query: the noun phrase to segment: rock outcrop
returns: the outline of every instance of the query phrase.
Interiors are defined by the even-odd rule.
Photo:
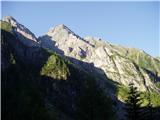
[[[39,37],[39,41],[40,41],[42,46],[58,52],[62,55],[67,56],[72,60],[72,58],[78,59],[78,60],[89,63],[93,64],[92,67],[84,66],[80,63],[79,62],[75,63],[81,66],[86,67],[87,71],[93,72],[93,71],[98,73],[99,71],[94,68],[98,68],[102,70],[109,79],[111,79],[116,82],[123,85],[128,86],[129,83],[133,82],[138,89],[142,91],[146,91],[148,89],[157,89],[152,80],[152,76],[146,72],[146,70],[153,71],[151,72],[158,73],[159,76],[160,74],[160,67],[156,66],[160,66],[160,62],[154,58],[150,56],[144,52],[140,50],[132,48],[126,48],[121,46],[115,45],[113,45],[98,38],[90,37],[82,38],[77,35],[64,25],[59,25],[54,28],[52,28],[43,36]]]
[[[35,35],[27,28],[21,24],[17,22],[14,18],[10,16],[7,16],[3,18],[2,21],[4,21],[10,23],[13,29],[13,31],[21,41],[21,42],[29,47],[35,46],[39,45],[37,43],[37,39]]]

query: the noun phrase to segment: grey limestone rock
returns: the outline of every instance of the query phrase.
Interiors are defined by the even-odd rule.
[[[92,70],[88,66],[88,71],[92,71],[93,73],[93,69],[95,69],[95,72],[98,71],[96,68],[101,69],[109,79],[111,79],[116,82],[117,82],[126,86],[130,83],[133,82],[138,89],[142,91],[146,91],[148,89],[157,89],[153,82],[151,77],[142,66],[141,67],[139,61],[136,61],[137,57],[137,56],[135,55],[143,53],[144,58],[147,57],[147,58],[152,59],[153,64],[157,64],[155,65],[158,66],[160,65],[160,62],[156,61],[156,63],[154,58],[150,56],[148,57],[148,54],[141,52],[142,51],[137,49],[131,48],[126,48],[118,45],[114,45],[99,38],[91,37],[87,36],[89,37],[82,38],[77,35],[72,31],[64,25],[59,25],[54,28],[51,28],[45,35],[41,37],[40,41],[45,41],[45,37],[47,36],[49,41],[52,41],[55,45],[51,46],[50,42],[43,44],[45,42],[42,42],[42,46],[43,46],[52,50],[57,49],[64,52],[64,55],[87,63],[92,63]],[[160,73],[159,68],[154,67],[156,68],[153,69],[159,73]],[[75,62],[77,65],[82,66],[82,63],[76,62]],[[146,69],[152,70],[149,68],[154,68],[152,67],[148,67],[148,69],[146,65]],[[87,70],[87,65],[86,65],[82,67],[86,67]],[[145,59],[143,60],[146,62],[151,62],[149,61],[145,61]]]
[[[7,22],[10,23],[13,28],[13,31],[21,41],[22,43],[30,47],[33,46],[38,46],[37,41],[37,39],[35,35],[27,28],[21,24],[17,22],[14,18],[10,16],[7,16],[2,19],[2,20]]]

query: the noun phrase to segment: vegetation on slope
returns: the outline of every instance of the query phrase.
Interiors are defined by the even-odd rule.
[[[128,91],[128,87],[121,85],[120,84],[117,88],[117,93],[116,93],[119,100],[123,101],[124,102],[126,100]]]
[[[133,49],[134,50],[130,49],[129,50],[127,57],[133,61],[138,65],[141,67],[153,72],[155,74],[156,74],[160,75],[160,63],[157,59],[153,58],[149,55],[146,53],[142,51],[140,51]]]
[[[4,30],[8,32],[11,32],[12,30],[12,26],[8,23],[4,21],[0,21],[0,29]]]
[[[142,115],[141,106],[141,101],[140,94],[137,90],[137,88],[133,85],[135,84],[129,84],[129,89],[127,99],[125,100],[126,104],[125,111],[126,109],[126,116],[127,120],[141,120],[142,118],[141,119]]]
[[[156,57],[156,59],[160,61],[160,57],[158,57],[160,56]]]
[[[133,83],[129,85],[129,89],[128,91],[126,101],[125,99],[126,104],[125,109],[126,113],[126,117],[127,119],[138,120],[158,120],[160,116],[160,107],[155,107],[152,103],[151,98],[152,100],[152,95],[155,93],[147,93],[147,98],[144,98],[144,96],[141,96],[145,94],[140,92],[137,90],[137,86],[136,88]],[[146,99],[147,103],[144,107],[144,101],[142,100]],[[156,103],[158,102],[157,100]],[[157,94],[156,95],[157,97]]]
[[[141,50],[133,48],[127,48],[120,46],[112,45],[112,46],[115,50],[116,51],[115,54],[117,53],[122,56],[129,59],[135,63],[142,68],[147,70],[151,72],[155,75],[160,76],[160,61],[157,59],[153,57],[152,57],[148,54]],[[153,77],[152,75],[151,77]]]
[[[69,75],[69,70],[66,64],[65,63],[65,62],[61,57],[54,53],[52,53],[52,54],[48,59],[48,60],[44,66],[43,66],[41,71],[41,75],[44,75],[50,77],[54,79],[59,79],[66,80]]]
[[[141,96],[142,100],[141,98],[142,104],[142,106],[146,106],[148,103],[148,96],[150,96],[151,103],[152,103],[154,107],[160,107],[160,96],[157,92],[151,91],[152,92],[145,91],[147,92],[140,92]],[[119,87],[118,85],[117,92],[117,96],[121,101],[125,102],[125,100],[126,100],[128,96],[127,96],[129,89],[128,87],[121,85]]]

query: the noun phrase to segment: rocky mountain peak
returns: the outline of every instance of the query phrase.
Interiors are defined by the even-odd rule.
[[[61,25],[56,25],[56,26],[50,29],[49,30],[47,33],[48,36],[53,37],[53,36],[56,37],[66,39],[68,39],[69,37],[72,38],[70,37],[74,38],[78,38],[76,39],[80,38],[78,39],[83,40],[80,36],[77,35],[65,25],[63,24],[59,24]],[[57,40],[56,38],[55,40]]]
[[[62,24],[58,25],[54,27],[54,32],[56,32],[65,31],[69,33],[67,34],[76,34],[74,32],[69,29],[66,25]]]
[[[62,24],[55,26],[55,30],[56,28],[63,29],[64,29],[68,31],[71,31],[66,25]]]
[[[11,16],[5,16],[2,20],[7,22],[10,23],[11,23],[11,25],[15,26],[19,23]]]
[[[37,46],[38,44],[37,43],[37,39],[35,35],[27,28],[21,24],[16,20],[12,17],[11,16],[7,16],[2,19],[2,20],[6,22],[10,23],[13,28],[13,31],[18,37],[21,41],[21,42],[27,46]]]
[[[91,72],[95,71],[95,74],[101,74],[98,76],[102,76],[106,75],[109,79],[111,79],[114,81],[123,85],[128,86],[129,83],[133,82],[138,89],[142,91],[144,91],[149,88],[151,89],[155,89],[155,87],[151,79],[150,73],[149,75],[144,68],[147,68],[148,70],[159,71],[158,67],[154,66],[155,62],[153,59],[144,52],[140,50],[136,49],[131,49],[118,45],[114,45],[100,38],[94,37],[88,37],[82,38],[77,35],[67,27],[66,26],[62,24],[63,25],[58,25],[55,27],[51,29],[43,36],[38,40],[40,40],[43,47],[48,48],[60,54],[70,57],[68,58],[73,58],[86,63],[89,63],[89,65],[84,64],[86,65],[83,66],[81,62],[77,62],[72,59],[72,63],[73,62],[79,66],[81,66]],[[150,66],[146,65],[142,60],[146,60],[146,62],[152,60],[154,65]],[[156,61],[156,65],[160,65],[160,63]]]

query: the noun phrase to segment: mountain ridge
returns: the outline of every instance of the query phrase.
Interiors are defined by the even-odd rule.
[[[96,63],[96,60],[98,57],[103,59],[104,58],[108,58],[109,56],[109,61],[113,59],[111,56],[117,56],[122,59],[126,60],[129,59],[128,61],[133,67],[134,68],[135,64],[133,63],[136,63],[139,67],[139,61],[134,60],[135,56],[134,55],[132,59],[131,53],[132,51],[136,51],[137,53],[134,54],[141,54],[147,56],[147,58],[152,59],[154,59],[149,55],[147,54],[143,51],[138,49],[132,48],[128,48],[115,45],[113,45],[107,42],[102,40],[99,38],[95,40],[95,38],[93,37],[89,37],[86,39],[82,39],[74,35],[77,35],[73,32],[75,34],[71,34],[68,32],[64,32],[62,27],[58,28],[58,31],[51,32],[49,31],[46,35],[42,36],[39,40],[41,41],[43,47],[45,47],[53,50],[58,49],[61,51],[60,54],[65,54],[63,55],[79,59],[80,60],[91,63],[93,62],[94,66],[102,68],[104,70],[108,68],[99,67],[102,66],[104,62],[98,62],[99,58]],[[141,67],[146,67],[146,66],[141,65],[138,69],[135,67],[136,70],[140,69],[140,70],[142,74],[141,78],[136,78],[145,80],[146,79],[150,79],[150,76],[146,76],[145,72]],[[49,46],[44,42],[42,41],[51,41],[55,43],[53,44],[55,45],[47,47]],[[155,66],[155,69],[154,69],[158,74],[159,75],[160,74],[160,70]],[[111,63],[114,64],[112,68],[116,67],[116,64],[119,64],[121,68],[121,65],[118,63],[114,63],[114,61]],[[141,89],[139,90],[145,90],[146,88],[141,86]],[[92,55],[96,52],[97,56]],[[110,73],[112,79],[114,80],[113,76]],[[119,70],[119,68],[115,68],[115,69]],[[121,83],[122,80],[118,81]],[[154,63],[150,63],[153,65],[154,65]],[[132,69],[128,71],[126,72],[128,72],[132,70]],[[108,76],[106,70],[106,75]],[[117,71],[118,75],[120,73]],[[124,84],[128,81],[124,81],[126,82],[122,84]],[[147,84],[152,84],[151,82]],[[119,79],[121,78],[117,78],[115,79]],[[160,64],[159,61],[158,64]],[[136,72],[138,73],[140,71]],[[153,84],[152,88],[154,86]],[[122,72],[124,71],[123,69]]]
[[[9,22],[13,27],[17,27],[17,29],[21,28],[20,29],[24,32],[19,32],[20,30],[15,30],[15,33],[18,33],[22,42],[27,41],[29,40],[24,39],[24,40],[20,37],[23,35],[27,38],[31,36],[34,38],[32,39],[31,39],[29,44],[25,43],[26,44],[30,46],[30,45],[41,46],[57,52],[59,54],[63,56],[67,56],[72,58],[72,57],[85,62],[92,63],[93,63],[93,66],[100,68],[104,71],[107,77],[119,83],[124,85],[128,85],[131,81],[135,82],[134,84],[139,88],[141,88],[139,90],[145,91],[150,86],[149,90],[150,89],[156,89],[156,87],[151,81],[151,79],[155,79],[155,75],[156,77],[160,76],[160,62],[156,59],[147,54],[143,51],[138,49],[133,48],[129,48],[117,45],[110,44],[110,43],[100,38],[90,37],[82,38],[76,34],[66,26],[64,24],[58,25],[50,29],[49,30],[46,34],[40,37],[36,38],[33,33],[32,33],[26,28],[22,25],[18,23],[15,19],[9,16],[3,19],[3,21]],[[153,72],[154,76],[150,76],[147,72],[146,74],[145,68],[146,69]],[[92,69],[88,71],[98,71]],[[79,63],[76,65],[81,66]],[[21,29],[22,26],[25,29]],[[143,84],[142,81],[146,81]],[[135,76],[137,80],[133,80],[135,79]],[[149,61],[151,62],[149,64],[148,61]],[[128,64],[128,67],[125,66]],[[33,42],[34,40],[34,44],[32,44]],[[87,69],[88,65],[86,68]]]
[[[160,67],[160,61],[154,58],[142,51],[137,50],[130,48],[126,48],[122,46],[113,45],[99,38],[91,37],[82,38],[77,35],[64,25],[60,25],[50,29],[48,33],[38,38],[35,37],[36,41],[28,39],[29,32],[25,33],[27,29],[25,29],[23,34],[15,29],[16,27],[9,22],[11,21],[5,20],[1,22],[2,40],[2,71],[5,71],[14,64],[16,65],[16,61],[20,65],[20,69],[23,69],[23,65],[25,65],[24,72],[27,66],[27,71],[31,77],[32,74],[30,68],[35,67],[38,71],[38,80],[37,84],[41,83],[42,90],[45,89],[47,94],[44,98],[48,109],[48,107],[57,105],[58,109],[56,108],[57,111],[60,110],[62,115],[74,115],[75,109],[76,109],[75,98],[78,97],[78,92],[82,90],[83,86],[88,79],[92,79],[92,81],[96,81],[98,88],[102,89],[107,96],[108,94],[117,105],[116,108],[121,110],[115,112],[120,118],[119,119],[124,117],[122,113],[122,107],[124,104],[124,97],[120,96],[121,94],[119,88],[128,87],[129,83],[134,83],[138,90],[143,93],[152,92],[156,92],[152,95],[158,100],[158,95],[160,91],[159,85],[160,81],[160,76],[159,71]],[[14,50],[13,54],[11,53],[5,53],[9,50]],[[7,47],[5,42],[7,42],[11,47]],[[21,74],[27,77],[27,73]],[[156,103],[154,102],[155,105],[159,105],[159,102]],[[7,26],[3,26],[4,23]],[[64,120],[62,117],[60,120]],[[29,80],[29,78],[25,81]]]
[[[95,66],[102,69],[104,71],[105,71],[106,76],[113,80],[115,80],[115,82],[119,82],[121,84],[128,85],[132,80],[133,82],[136,80],[133,80],[132,76],[137,77],[136,79],[139,79],[139,82],[135,82],[135,83],[139,89],[140,81],[147,81],[143,87],[142,88],[142,85],[140,90],[144,90],[144,91],[149,88],[146,88],[151,85],[150,89],[155,89],[156,87],[152,84],[151,79],[155,79],[155,77],[156,75],[156,77],[160,76],[160,62],[156,59],[147,54],[142,50],[137,49],[133,48],[129,48],[117,45],[110,44],[110,43],[100,38],[90,37],[82,38],[76,34],[66,26],[64,24],[58,25],[49,29],[49,31],[44,35],[40,37],[36,38],[34,34],[29,30],[22,25],[18,23],[15,19],[10,16],[6,16],[3,20],[9,23],[14,27],[18,27],[14,30],[17,35],[17,32],[19,37],[22,42],[26,41],[25,45],[34,46],[41,46],[57,52],[59,54],[63,56],[67,56],[72,58],[72,57],[85,62],[91,63]],[[146,73],[145,69],[146,69],[153,72],[154,76],[151,76]],[[29,39],[32,35],[32,39],[27,40],[29,35]],[[25,39],[20,36],[25,36],[26,38]],[[127,66],[121,64],[128,64],[128,68]],[[126,80],[126,73],[128,74],[127,77],[128,77]],[[127,81],[131,78],[130,82]],[[29,41],[31,43],[26,43]],[[78,64],[76,64],[80,66],[82,65]],[[22,31],[24,32],[20,32],[20,30]],[[150,61],[150,63],[147,62]],[[142,63],[145,62],[147,63]]]

